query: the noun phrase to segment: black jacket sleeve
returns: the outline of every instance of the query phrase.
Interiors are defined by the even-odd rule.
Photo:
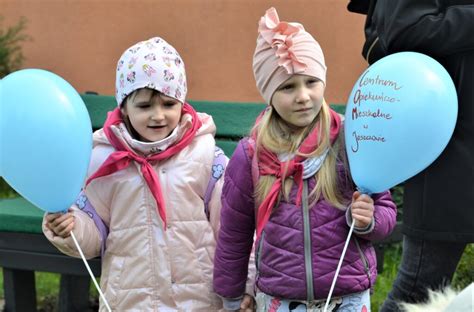
[[[474,50],[474,0],[395,0],[378,0],[373,17],[381,44],[389,54],[404,51],[413,51],[423,53],[435,57],[444,57],[449,55],[467,51]]]

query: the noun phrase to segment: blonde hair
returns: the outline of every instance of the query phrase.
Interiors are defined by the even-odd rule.
[[[266,111],[259,122],[253,128],[252,133],[257,133],[255,153],[258,155],[259,150],[263,147],[277,154],[286,153],[300,155],[307,157],[315,157],[320,155],[328,149],[330,149],[319,171],[315,174],[316,182],[316,186],[311,192],[309,196],[311,203],[316,203],[322,195],[330,203],[337,208],[342,209],[346,207],[348,201],[340,191],[336,166],[342,146],[339,138],[332,147],[330,140],[331,115],[329,106],[323,101],[322,108],[317,116],[310,125],[301,130],[294,130],[285,122],[271,106]],[[255,190],[254,196],[258,205],[264,200],[276,180],[275,176],[269,175],[264,176],[260,175]],[[319,138],[318,147],[312,152],[308,154],[302,154],[298,152],[298,148],[314,127],[319,127]],[[281,184],[283,185],[279,195],[280,200],[282,195],[287,199],[293,183],[293,179],[288,178]]]

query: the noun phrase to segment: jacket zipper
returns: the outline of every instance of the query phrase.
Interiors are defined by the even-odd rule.
[[[260,240],[256,249],[255,256],[256,273],[256,277],[255,280],[258,281],[259,275],[259,270],[261,262],[261,253],[263,245],[263,241],[265,236],[265,232],[263,230],[261,234]]]
[[[314,287],[313,282],[312,259],[311,236],[311,232],[309,218],[308,195],[308,184],[306,179],[303,183],[302,206],[303,210],[304,240],[304,246],[305,266],[306,276],[307,296],[307,300],[311,302],[314,300]]]
[[[372,51],[372,50],[377,42],[379,41],[379,37],[376,37],[376,38],[372,43],[369,48],[367,52],[367,54],[365,58],[368,63],[370,64],[369,57],[370,59],[370,55]]]
[[[371,276],[368,259],[367,259],[360,246],[358,239],[355,237],[354,236],[354,240],[359,253],[361,258],[364,265],[364,268],[369,281],[369,285],[371,288]]]

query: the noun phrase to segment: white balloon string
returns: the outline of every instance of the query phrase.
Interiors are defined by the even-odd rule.
[[[341,266],[348,246],[355,224],[355,220],[353,218],[352,221],[348,235],[341,255],[337,268],[335,275],[333,279],[332,283],[326,302],[325,306],[323,311],[326,312],[334,289],[339,272]]]
[[[94,284],[102,300],[106,307],[109,312],[113,312],[112,311],[107,301],[96,280],[94,275],[91,270],[89,265],[79,245],[72,231],[70,232],[71,236],[76,246],[85,265]]]

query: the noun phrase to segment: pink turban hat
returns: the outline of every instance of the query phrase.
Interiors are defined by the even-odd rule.
[[[294,74],[301,74],[311,76],[321,80],[325,85],[326,77],[326,69],[324,57],[321,47],[315,39],[304,29],[303,25],[296,23],[280,22],[277,12],[275,8],[269,8],[259,22],[257,43],[253,59],[253,69],[257,86],[262,96],[267,104],[271,104],[271,99],[274,92],[280,85]]]

